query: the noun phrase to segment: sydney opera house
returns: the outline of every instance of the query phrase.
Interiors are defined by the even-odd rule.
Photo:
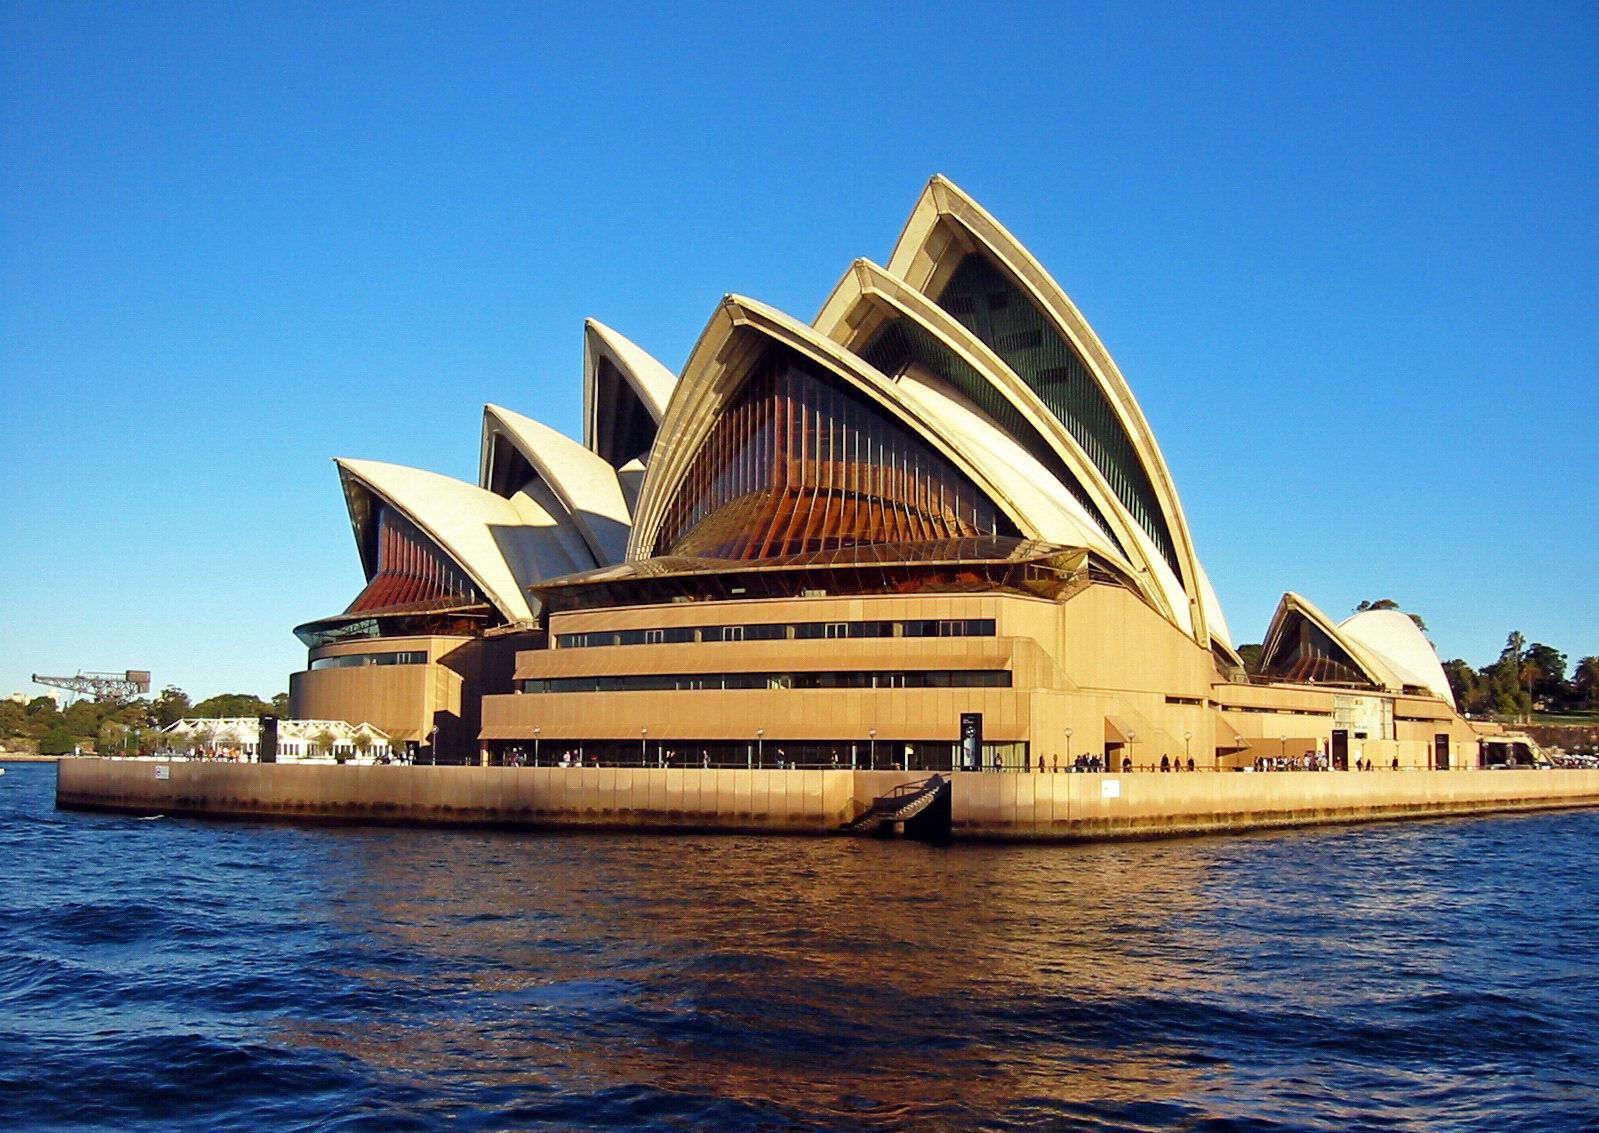
[[[291,678],[294,716],[370,722],[427,760],[742,767],[1063,768],[1083,756],[1114,768],[1173,760],[1207,769],[1249,765],[1264,757],[1439,768],[1477,765],[1477,731],[1458,715],[1435,651],[1406,614],[1379,609],[1336,622],[1293,592],[1282,597],[1254,673],[1245,671],[1156,439],[1108,350],[1052,277],[992,216],[948,180],[931,180],[885,264],[856,260],[809,324],[741,295],[723,296],[679,375],[603,324],[585,325],[583,443],[507,408],[485,406],[477,484],[381,462],[336,461],[367,584],[343,612],[298,626],[309,666]]]

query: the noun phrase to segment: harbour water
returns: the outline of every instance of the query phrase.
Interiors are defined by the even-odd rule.
[[[80,1130],[681,1130],[1599,1130],[1599,811],[1403,823],[1177,841],[1069,846],[931,846],[857,839],[526,834],[230,823],[55,812],[53,766],[9,765],[0,796],[0,1130]]]

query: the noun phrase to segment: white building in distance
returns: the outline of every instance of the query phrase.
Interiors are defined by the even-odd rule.
[[[278,760],[282,761],[335,763],[339,757],[358,762],[371,762],[389,755],[391,751],[388,735],[368,723],[353,724],[340,720],[304,720],[284,719],[279,722]],[[162,730],[172,737],[172,746],[193,744],[200,754],[255,759],[260,751],[260,719],[252,717],[237,718],[183,718]]]

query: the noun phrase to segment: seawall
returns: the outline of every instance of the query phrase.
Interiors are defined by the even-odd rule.
[[[893,787],[922,778],[924,773],[879,771],[275,765],[97,759],[64,761],[58,766],[58,808],[254,819],[541,828],[582,828],[832,834]],[[1072,840],[1165,836],[1348,822],[1599,805],[1599,771],[1526,771],[1194,773],[1117,775],[956,773],[951,776],[951,835],[957,839]]]

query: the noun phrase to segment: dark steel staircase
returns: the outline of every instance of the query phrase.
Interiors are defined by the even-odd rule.
[[[846,831],[856,831],[874,827],[879,830],[891,829],[901,824],[910,822],[941,803],[947,813],[951,781],[942,775],[936,774],[929,778],[899,785],[886,795],[875,798],[869,808],[841,828]]]

